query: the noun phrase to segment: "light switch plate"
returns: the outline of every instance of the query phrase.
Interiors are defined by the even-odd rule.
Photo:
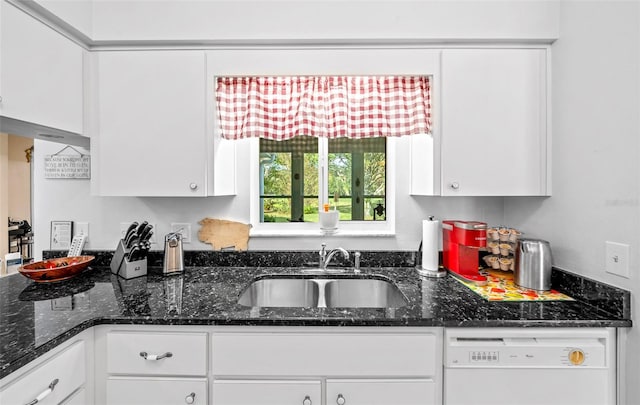
[[[175,232],[181,229],[183,229],[179,232],[182,234],[182,238],[183,244],[191,243],[191,224],[189,223],[171,223],[171,232]]]
[[[606,272],[627,278],[629,278],[629,245],[615,242],[605,241],[605,268]]]

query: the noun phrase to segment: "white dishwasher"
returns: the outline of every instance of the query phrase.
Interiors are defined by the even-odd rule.
[[[615,405],[617,396],[616,375],[616,330],[612,328],[446,328],[445,334],[444,405],[451,405],[515,404],[522,405],[588,405]]]

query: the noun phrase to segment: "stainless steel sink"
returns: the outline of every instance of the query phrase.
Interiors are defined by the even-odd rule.
[[[238,304],[250,307],[318,307],[341,308],[397,308],[407,305],[406,299],[400,290],[391,282],[379,279],[365,278],[264,278],[253,282],[245,289],[238,300]]]
[[[398,288],[393,284],[384,280],[374,279],[337,279],[327,283],[324,288],[326,307],[371,308],[396,308],[404,306],[408,303]]]
[[[317,306],[319,295],[319,285],[310,279],[278,278],[268,278],[255,281],[249,285],[241,295],[238,301],[240,305],[255,307],[313,307]]]

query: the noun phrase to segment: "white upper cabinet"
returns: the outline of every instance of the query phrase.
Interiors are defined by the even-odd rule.
[[[47,26],[7,2],[1,1],[1,37],[0,76],[1,90],[0,115],[20,120],[81,134],[83,133],[83,55],[84,51],[81,47]]]
[[[94,75],[96,94],[94,105],[95,137],[92,141],[94,153],[94,193],[106,196],[207,196],[209,142],[207,138],[207,95],[205,51],[179,51],[104,51],[95,53]]]
[[[441,139],[441,196],[524,196],[549,195],[548,166],[547,99],[547,72],[546,49],[449,49],[442,52]]]

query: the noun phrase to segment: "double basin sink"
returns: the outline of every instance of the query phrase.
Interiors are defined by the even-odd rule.
[[[407,300],[398,287],[389,281],[378,278],[309,278],[277,277],[273,276],[259,279],[254,281],[241,293],[238,304],[249,307],[284,307],[327,308],[399,308],[407,305]]]

